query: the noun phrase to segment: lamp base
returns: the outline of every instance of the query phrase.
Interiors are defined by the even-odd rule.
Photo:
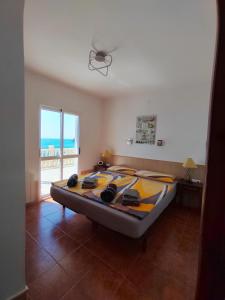
[[[189,182],[192,182],[191,174],[191,170],[192,169],[188,168],[187,167],[185,179]]]

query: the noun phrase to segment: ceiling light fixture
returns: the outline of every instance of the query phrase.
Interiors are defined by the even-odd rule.
[[[88,66],[89,70],[93,71],[93,70],[97,71],[101,74],[105,76],[109,75],[108,74],[109,67],[111,66],[112,62],[112,56],[104,51],[100,51],[90,50],[89,55],[89,62]]]
[[[117,48],[115,48],[109,51],[105,50],[98,50],[95,46],[93,41],[92,44],[92,48],[89,53],[89,61],[88,66],[89,70],[94,71],[94,70],[98,72],[104,76],[106,76],[108,75],[109,67],[111,66],[112,62],[112,56],[113,55],[109,54]]]

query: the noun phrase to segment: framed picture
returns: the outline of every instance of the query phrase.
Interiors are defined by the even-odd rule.
[[[141,144],[155,144],[156,136],[156,115],[150,115],[148,116],[139,116],[137,117],[136,126],[136,143]]]

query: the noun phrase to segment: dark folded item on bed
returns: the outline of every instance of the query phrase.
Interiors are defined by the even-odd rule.
[[[70,176],[67,182],[67,186],[69,187],[73,187],[77,185],[78,181],[78,175],[76,174],[72,174],[74,175]]]
[[[107,187],[106,189],[101,192],[100,196],[103,201],[108,203],[112,202],[115,197],[116,197],[117,191],[117,186],[114,184],[110,183]]]
[[[92,189],[96,188],[96,185],[90,185],[82,184],[82,189]]]
[[[138,191],[134,189],[127,189],[123,194],[122,200],[122,204],[124,205],[135,206],[139,206],[140,204],[140,199]]]
[[[124,199],[123,197],[122,203],[123,205],[128,206],[139,206],[140,204],[140,200],[136,199],[138,200],[131,199],[133,200],[129,199]]]
[[[124,191],[123,196],[130,199],[138,199],[139,197],[139,192],[137,190],[133,189],[128,189]]]
[[[97,179],[95,178],[87,177],[85,178],[84,179],[82,184],[82,188],[85,189],[93,189],[97,187]]]

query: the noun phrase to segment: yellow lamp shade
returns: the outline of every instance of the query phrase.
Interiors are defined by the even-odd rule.
[[[110,159],[112,155],[112,152],[109,150],[105,150],[101,155],[103,161],[108,162]]]
[[[188,158],[184,161],[183,166],[185,168],[192,169],[197,168],[197,166],[193,160],[192,158]]]

